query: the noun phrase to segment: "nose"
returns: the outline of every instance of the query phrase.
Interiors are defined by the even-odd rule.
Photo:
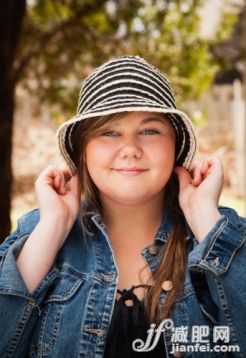
[[[133,157],[138,159],[139,158],[142,156],[142,149],[138,142],[136,138],[128,138],[122,145],[120,156],[123,160],[123,158]]]

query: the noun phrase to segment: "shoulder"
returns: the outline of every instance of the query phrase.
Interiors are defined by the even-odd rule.
[[[21,239],[24,236],[29,236],[33,231],[38,223],[40,219],[40,211],[39,209],[35,209],[29,212],[28,212],[19,218],[17,227],[4,241],[0,246],[0,257],[17,241]],[[75,222],[69,235],[71,237],[75,236],[79,234],[80,234],[81,228],[78,217],[75,221]]]
[[[215,233],[222,232],[220,231],[225,229],[225,232],[231,234],[229,235],[234,235],[236,232],[243,240],[246,236],[246,218],[244,217],[239,216],[236,210],[232,208],[223,206],[219,206],[218,209],[221,215],[221,216],[216,223],[209,233],[209,237],[211,238],[211,235],[215,235]],[[187,222],[187,230],[190,237],[194,238],[194,235],[191,230]],[[203,242],[205,242],[204,239]]]
[[[29,234],[34,230],[40,219],[40,211],[39,209],[35,209],[25,214],[18,219],[18,225],[17,229],[19,233],[19,235]],[[78,217],[77,217],[72,228],[72,230],[76,230],[80,229],[80,222]]]
[[[233,209],[228,207],[223,206],[219,206],[219,211],[221,214],[222,215],[227,218],[230,222],[234,224],[238,224],[242,225],[246,227],[246,218],[244,217],[239,216],[237,212]]]
[[[35,209],[31,211],[26,213],[20,217],[19,217],[17,222],[17,226],[14,231],[9,235],[11,236],[22,236],[22,235],[31,233],[34,229],[39,221],[40,217],[39,209]]]
[[[30,234],[35,228],[39,221],[40,217],[40,213],[39,209],[35,209],[21,216],[18,220],[18,226],[17,230],[19,231],[19,235]],[[75,221],[72,229],[75,230],[80,228],[79,222],[79,218],[77,217]]]
[[[40,213],[39,209],[35,209],[25,214],[18,219],[18,230],[20,235],[27,234],[31,233],[34,229],[39,221],[40,217]]]
[[[6,251],[18,240],[22,238],[24,236],[28,235],[33,231],[39,220],[40,215],[39,214],[39,209],[35,209],[25,214],[18,219],[18,223],[17,227],[14,232],[12,232],[10,236],[8,236],[0,246],[0,256],[1,258]]]

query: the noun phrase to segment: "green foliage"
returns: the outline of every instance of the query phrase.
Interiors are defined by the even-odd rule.
[[[39,98],[40,102],[47,101],[51,103],[59,103],[65,116],[71,115],[76,107],[79,86],[84,76],[101,63],[116,54],[120,55],[124,51],[118,34],[119,20],[125,22],[134,17],[135,10],[139,5],[138,1],[133,0],[121,1],[93,0],[37,0],[30,3],[28,7],[28,15],[25,20],[22,39],[17,56],[17,60],[15,64],[16,74],[16,79],[21,85]],[[110,11],[110,3],[114,7],[114,12]]]
[[[133,45],[132,47],[133,51],[147,58],[168,75],[175,88],[175,92],[179,102],[184,98],[196,98],[200,96],[209,85],[212,77],[216,69],[209,51],[209,44],[207,40],[201,39],[199,31],[200,21],[197,11],[202,1],[190,1],[172,1],[166,2],[166,6],[159,10],[161,1],[153,2],[141,8],[139,12],[139,23],[145,24],[141,33],[135,32]]]
[[[236,23],[238,19],[238,15],[237,12],[233,11],[235,12],[225,12],[222,18],[222,20],[218,31],[215,38],[215,42],[221,42],[227,39],[230,35],[234,26]]]
[[[227,10],[224,14],[221,20],[220,26],[213,41],[211,41],[210,52],[213,53],[213,59],[218,65],[221,71],[225,71],[229,69],[234,67],[236,62],[237,62],[241,59],[245,58],[243,47],[243,39],[242,31],[243,33],[242,25],[245,21],[245,17],[242,9],[235,6],[231,8],[231,11]]]
[[[209,85],[217,68],[210,51],[210,46],[228,35],[234,22],[235,18],[228,14],[224,17],[222,27],[215,40],[211,41],[202,39],[199,32],[200,21],[198,10],[202,3],[202,0],[184,0],[180,1],[166,0],[147,1],[135,0],[35,0],[28,5],[28,13],[23,31],[22,41],[17,58],[16,67],[19,81],[42,101],[47,101],[60,104],[64,116],[69,116],[74,113],[80,84],[82,79],[95,67],[112,57],[127,54],[136,54],[145,58],[165,72],[174,86],[175,92],[179,103],[184,99],[191,99],[199,97]]]

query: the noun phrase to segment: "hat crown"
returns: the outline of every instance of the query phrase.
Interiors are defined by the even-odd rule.
[[[85,114],[89,112],[97,111],[101,111],[107,108],[119,108],[129,107],[129,103],[133,107],[146,107],[146,104],[155,107],[175,109],[176,107],[174,96],[168,80],[157,68],[150,64],[145,60],[137,56],[123,56],[116,59],[111,60],[96,69],[92,74],[88,76],[84,82],[80,92],[77,111],[77,115]]]
[[[74,144],[74,136],[81,121],[111,114],[126,112],[141,111],[162,113],[165,117],[169,119],[175,129],[176,137],[176,165],[181,165],[189,169],[196,150],[196,138],[191,120],[188,117],[185,113],[176,108],[174,96],[169,81],[157,68],[150,64],[144,59],[137,56],[123,56],[118,58],[113,59],[94,70],[85,80],[80,91],[77,111],[77,115],[61,125],[58,131],[59,146],[62,154],[71,169],[75,171],[78,165],[75,153]]]

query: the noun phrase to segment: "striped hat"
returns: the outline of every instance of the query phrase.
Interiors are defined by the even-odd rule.
[[[60,151],[68,164],[72,171],[76,171],[76,164],[73,159],[73,137],[79,124],[82,120],[115,113],[135,111],[145,111],[163,113],[171,121],[176,133],[176,164],[189,169],[196,150],[196,139],[193,126],[191,121],[185,113],[176,108],[174,96],[169,82],[159,70],[138,56],[124,56],[109,61],[98,68],[86,78],[81,88],[76,116],[62,124],[57,132]]]

